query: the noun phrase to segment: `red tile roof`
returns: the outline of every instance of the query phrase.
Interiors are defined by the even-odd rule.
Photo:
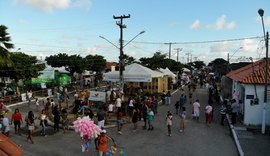
[[[117,66],[117,63],[113,62],[106,62],[106,70],[112,71],[111,70],[111,66]]]
[[[251,64],[248,65],[233,71],[229,72],[226,76],[236,81],[243,83],[249,83],[264,84],[265,82],[265,75],[266,59],[262,59],[258,61],[253,63],[253,65]],[[270,82],[269,78],[270,74],[270,59],[268,59],[268,83]]]

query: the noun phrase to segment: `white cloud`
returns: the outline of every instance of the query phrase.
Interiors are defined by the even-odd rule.
[[[224,15],[222,15],[216,19],[216,20],[215,24],[210,24],[206,25],[206,28],[211,29],[221,30],[225,28],[230,29],[231,29],[235,28],[236,24],[236,22],[235,21],[227,22],[226,17],[227,19],[226,15],[222,14]]]
[[[91,0],[13,0],[13,3],[19,5],[19,4],[23,4],[30,7],[46,12],[53,12],[54,10],[61,9],[67,9],[71,7],[72,6],[76,7],[89,9],[91,5]]]
[[[236,22],[233,21],[228,23],[227,22],[226,27],[228,29],[234,29],[236,26]]]
[[[201,28],[201,24],[199,20],[198,19],[194,21],[190,27],[192,29],[193,29],[197,30]]]
[[[257,41],[256,41],[252,39],[246,39],[241,42],[241,47],[243,47],[243,51],[250,53],[252,53],[256,52],[258,48],[258,44]]]
[[[217,30],[219,30],[223,29],[224,26],[226,22],[226,15],[223,15],[217,19],[216,22],[215,26]]]
[[[51,12],[56,9],[65,9],[69,8],[71,1],[69,0],[14,0],[12,1],[16,4],[23,4],[34,8],[40,10],[47,12]]]
[[[269,16],[267,18],[266,16],[264,23],[265,21],[265,26],[270,26],[270,16]]]

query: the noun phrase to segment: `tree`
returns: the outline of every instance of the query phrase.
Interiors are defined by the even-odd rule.
[[[224,75],[226,75],[228,72],[228,62],[222,58],[218,58],[214,60],[209,63],[208,66],[212,66],[214,72],[218,72],[221,76]]]
[[[123,58],[125,66],[128,65],[132,64],[133,62],[134,64],[136,59],[134,57],[126,55],[127,54],[123,54]]]
[[[11,38],[7,32],[7,27],[3,25],[0,25],[0,66],[3,67],[10,67],[12,66],[12,62],[10,58],[9,50],[13,48],[14,48],[14,46],[11,42],[10,44]]]
[[[87,66],[87,70],[97,71],[95,72],[100,73],[105,70],[106,62],[106,61],[103,56],[99,55],[93,55],[95,56],[89,55],[88,54],[85,58],[85,62]]]
[[[47,64],[51,65],[53,67],[60,67],[64,66],[66,69],[67,70],[72,74],[75,72],[78,73],[82,73],[86,68],[86,64],[84,59],[79,55],[74,55],[68,56],[67,54],[63,53],[59,53],[59,54],[47,57],[46,58]]]
[[[11,69],[6,73],[9,77],[16,80],[16,81],[20,79],[26,80],[30,80],[33,77],[38,77],[39,73],[37,72],[44,70],[45,66],[45,64],[37,64],[37,60],[36,56],[33,56],[27,55],[21,52],[14,52],[10,54],[12,62],[14,62],[13,67],[8,69]]]
[[[202,69],[205,65],[206,64],[202,61],[194,61],[193,63],[192,61],[192,66],[196,68],[197,69]]]
[[[149,58],[140,58],[139,60],[141,63],[143,65],[154,70],[158,69],[159,68],[166,68],[166,67],[173,71],[180,71],[183,67],[183,65],[181,63],[177,62],[174,60],[166,58],[166,54],[162,54],[161,52],[156,52],[153,57]]]

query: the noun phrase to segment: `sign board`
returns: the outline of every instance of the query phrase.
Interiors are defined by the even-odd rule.
[[[97,101],[106,102],[106,93],[105,92],[95,91],[90,91],[90,93],[89,100],[93,101]]]
[[[246,95],[246,99],[254,99],[254,95]]]

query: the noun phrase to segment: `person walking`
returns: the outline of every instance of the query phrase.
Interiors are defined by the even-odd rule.
[[[68,113],[67,108],[62,108],[61,112],[62,122],[63,132],[64,134],[69,132],[69,128]]]
[[[206,108],[205,106],[205,111],[206,123],[209,127],[212,121],[212,113],[213,109],[211,105],[209,104],[207,104]]]
[[[146,100],[143,101],[142,110],[141,108],[142,112],[142,115],[144,123],[143,130],[145,130],[147,125],[147,119],[148,107],[146,103]]]
[[[171,92],[169,90],[166,94],[166,104],[169,105],[171,104]]]
[[[185,126],[186,112],[186,108],[184,107],[182,107],[179,113],[180,121],[180,132],[184,132],[185,130]]]
[[[171,136],[171,132],[172,122],[173,117],[171,112],[169,111],[168,110],[166,117],[166,119],[165,119],[168,130],[168,136]]]
[[[186,104],[187,98],[184,92],[185,91],[183,91],[180,96],[179,103],[179,108],[180,106],[179,110],[182,110],[182,107]]]
[[[10,128],[9,123],[9,122],[8,118],[1,114],[0,117],[0,123],[2,124],[2,128],[1,131],[5,136],[9,137]]]
[[[148,130],[153,130],[154,129],[152,123],[152,122],[154,118],[154,113],[151,108],[148,109],[147,118],[148,126]]]
[[[35,103],[36,108],[36,112],[39,112],[40,111],[40,107],[39,100],[40,99],[36,98]]]
[[[133,132],[136,132],[137,130],[137,124],[139,116],[140,111],[139,110],[136,106],[135,106],[133,110],[132,121],[134,128],[133,127]]]
[[[106,114],[102,107],[99,107],[97,115],[98,121],[98,125],[100,128],[104,128],[105,120],[105,114]]]
[[[200,106],[199,99],[197,99],[193,104],[193,116],[196,121],[199,121],[200,111]]]
[[[19,134],[20,136],[21,134],[21,123],[23,123],[22,116],[22,114],[20,113],[18,108],[16,108],[14,113],[12,115],[11,120],[11,124],[14,123],[15,133]]]
[[[116,145],[113,138],[112,138],[105,134],[107,133],[106,130],[103,129],[101,132],[101,134],[95,139],[95,143],[96,149],[99,153],[98,155],[100,156],[104,156],[106,155],[107,147],[108,149],[108,144],[109,140],[112,140],[114,144],[115,145]]]
[[[164,106],[166,99],[166,92],[163,90],[161,97],[162,103]]]
[[[59,132],[60,117],[60,112],[58,106],[57,105],[53,107],[55,108],[53,109],[52,113],[54,116],[54,132]]]
[[[117,126],[118,134],[122,134],[121,130],[122,130],[123,123],[123,119],[121,118],[123,118],[123,114],[121,108],[118,108],[117,113]]]
[[[26,121],[28,129],[28,133],[27,140],[30,140],[32,145],[33,144],[34,144],[33,138],[33,134],[35,127],[34,121],[36,118],[35,119],[33,111],[29,111],[27,117],[26,116]]]
[[[236,120],[239,108],[239,106],[235,99],[232,99],[231,111],[232,115],[232,123],[233,125],[236,124]]]
[[[220,108],[221,121],[220,122],[221,125],[224,125],[224,121],[226,116],[226,112],[227,108],[226,110],[227,101],[225,100],[222,104]]]
[[[47,117],[45,109],[43,109],[40,114],[38,118],[40,121],[40,125],[42,128],[40,134],[40,135],[45,136],[46,136],[45,129],[46,129],[47,121]]]

